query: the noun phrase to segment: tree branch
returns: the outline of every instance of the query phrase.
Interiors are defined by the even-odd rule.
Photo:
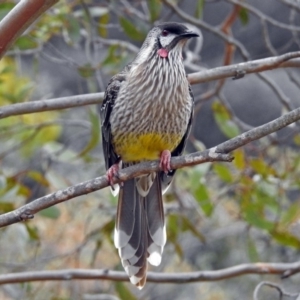
[[[287,273],[295,274],[300,272],[300,262],[296,262],[294,263],[265,263],[243,264],[223,269],[210,271],[203,271],[184,273],[164,273],[148,272],[147,277],[147,282],[166,283],[176,283],[181,284],[185,283],[211,281],[217,281],[249,274],[265,274],[280,275],[285,278]],[[23,272],[0,275],[0,285],[7,284],[35,281],[68,280],[79,279],[90,280],[97,279],[119,281],[129,281],[128,276],[125,272],[108,270],[75,269],[65,269],[67,270],[51,271],[41,271]]]
[[[15,104],[11,105],[4,106],[0,108],[0,119],[5,118],[11,116],[20,115],[39,112],[56,110],[82,106],[94,104],[98,104],[102,102],[105,93],[95,93],[93,94],[87,94],[72,96],[58,98],[45,100],[41,100]]]
[[[23,0],[18,2],[14,8],[4,17],[0,23],[0,60],[4,55],[5,53],[14,42],[36,19],[53,5],[59,1],[57,0]]]
[[[99,190],[108,186],[107,176],[105,175],[69,187],[63,190],[60,190],[37,199],[13,211],[0,215],[0,227],[2,227],[22,221],[33,218],[35,213],[46,208],[73,198]],[[219,161],[232,161],[232,156],[228,154],[216,153],[213,148],[202,152],[198,152],[184,156],[171,158],[171,167],[174,169],[180,168],[184,166],[190,166],[206,162]],[[160,170],[158,161],[154,161],[150,162],[145,162],[120,170],[118,174],[118,178],[115,178],[115,183],[117,183],[128,180],[137,176]]]
[[[194,73],[188,75],[188,79],[191,84],[195,84],[231,77],[235,79],[242,77],[247,74],[260,72],[279,68],[294,67],[300,67],[300,59],[294,59],[300,57],[300,51],[292,52],[277,56],[256,60],[225,66],[219,67],[212,69]]]
[[[231,77],[235,79],[242,77],[247,74],[270,70],[278,68],[295,67],[300,67],[300,59],[294,59],[300,57],[300,51],[283,54],[279,56],[271,57],[232,65],[219,67],[212,69],[189,74],[188,79],[191,84],[197,84],[220,79]],[[100,104],[105,94],[103,93],[88,94],[44,100],[33,101],[24,103],[19,103],[0,107],[0,119],[16,115],[34,113],[44,111],[48,111],[95,104]]]
[[[253,141],[259,139],[287,126],[299,120],[300,118],[300,107],[274,120],[258,127],[252,129],[213,148],[200,152],[198,152],[179,157],[175,157],[171,159],[171,169],[177,169],[186,166],[191,166],[205,162],[220,161],[232,161],[232,155],[226,154]],[[34,214],[39,211],[54,205],[79,196],[90,193],[108,186],[107,176],[106,175],[90,180],[84,182],[53,193],[40,198],[10,212],[0,215],[0,227],[2,227],[25,220],[33,218]],[[143,174],[160,170],[158,161],[154,161],[150,162],[145,162],[120,170],[115,183],[118,183]]]
[[[294,298],[300,295],[300,293],[290,293],[286,291],[277,284],[275,284],[271,282],[264,281],[260,283],[259,283],[256,287],[253,294],[253,300],[258,300],[258,294],[260,290],[263,286],[267,286],[275,289],[278,291],[280,298],[278,299],[282,299],[283,296],[290,297]],[[299,298],[295,299],[297,300]]]
[[[245,60],[249,60],[249,54],[247,50],[242,43],[241,43],[233,37],[229,36],[225,33],[221,31],[219,27],[215,27],[211,25],[200,19],[196,19],[196,18],[186,13],[182,10],[175,4],[172,2],[168,0],[162,0],[163,3],[167,6],[183,20],[187,22],[210,32],[222,39],[226,42],[230,44],[235,45],[240,52],[242,56]]]

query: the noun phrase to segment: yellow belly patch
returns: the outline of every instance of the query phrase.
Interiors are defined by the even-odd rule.
[[[136,135],[134,134],[129,134],[125,136],[120,137],[120,136],[114,139],[114,147],[117,154],[121,156],[121,159],[125,162],[132,162],[146,160],[154,160],[159,159],[162,151],[166,150],[173,151],[179,143],[182,137],[180,135],[174,134],[147,133],[145,134]]]

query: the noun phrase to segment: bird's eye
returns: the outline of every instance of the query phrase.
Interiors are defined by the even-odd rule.
[[[162,36],[166,36],[170,33],[166,30],[163,30],[162,32]]]

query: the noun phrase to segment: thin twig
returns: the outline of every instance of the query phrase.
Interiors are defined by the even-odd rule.
[[[162,2],[166,4],[166,6],[170,7],[175,13],[185,21],[189,23],[200,27],[201,28],[210,32],[221,38],[226,42],[235,45],[239,50],[242,56],[245,60],[249,60],[250,56],[244,45],[234,38],[223,33],[218,27],[214,27],[200,19],[197,19],[188,14],[183,11],[175,4],[168,0],[162,0]]]
[[[281,2],[292,8],[296,10],[300,13],[300,5],[295,2],[297,1],[291,0],[280,0],[280,2]]]
[[[264,20],[277,27],[291,31],[300,31],[300,27],[299,26],[289,25],[276,20],[263,13],[254,7],[244,1],[236,0],[226,0],[226,1],[236,5],[239,5],[245,8],[252,13],[258,17],[259,19]]]
[[[260,290],[263,286],[267,286],[273,288],[274,288],[279,292],[280,298],[278,299],[282,299],[282,296],[290,297],[294,297],[292,298],[299,296],[300,293],[293,293],[293,294],[286,291],[278,285],[274,283],[265,281],[261,282],[256,286],[256,287],[253,294],[253,298],[254,300],[258,300],[258,294]]]

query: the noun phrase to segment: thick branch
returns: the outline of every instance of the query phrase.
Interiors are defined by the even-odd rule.
[[[278,68],[295,67],[300,67],[300,59],[295,59],[300,57],[300,51],[287,53],[279,56],[270,57],[262,59],[245,62],[233,65],[219,67],[212,69],[194,73],[188,75],[188,79],[191,84],[196,84],[230,77],[234,78],[238,78],[247,74],[260,72],[274,69]]]
[[[210,281],[217,281],[249,274],[265,274],[280,275],[285,278],[300,272],[300,262],[294,263],[265,263],[243,264],[219,270],[184,273],[162,273],[148,272],[147,277],[147,282],[166,283],[184,283]],[[80,269],[65,269],[67,270],[53,271],[38,271],[14,273],[4,275],[0,275],[0,284],[18,283],[34,281],[69,280],[78,279],[91,280],[95,279],[119,281],[128,281],[128,277],[126,273],[121,271]]]
[[[216,147],[216,153],[227,153],[232,151],[242,146],[247,144],[252,141],[257,140],[261,138],[266,136],[271,133],[279,130],[299,120],[300,118],[300,108],[297,108],[286,114],[274,120],[250,130],[243,133],[221,144]]]
[[[0,23],[0,60],[4,55],[5,53],[14,42],[36,19],[53,5],[59,1],[57,0],[23,0],[18,2],[16,6],[6,15]]]
[[[285,54],[280,56],[267,58],[238,64],[229,66],[225,66],[200,72],[189,74],[188,78],[191,84],[200,83],[230,77],[238,78],[246,74],[264,71],[284,67],[300,67],[300,59],[294,59],[300,56],[300,51]],[[22,34],[26,28],[32,24],[41,14],[59,0],[25,0],[19,2],[0,23],[0,59],[5,52],[18,36]],[[100,103],[103,98],[103,93],[84,95],[54,99],[15,104],[0,108],[0,119],[11,116],[16,115],[61,109],[80,106]],[[166,3],[174,9],[174,7],[167,0]]]
[[[39,112],[70,108],[73,107],[77,107],[94,104],[98,104],[102,102],[105,93],[95,93],[93,94],[86,94],[74,96],[64,97],[54,99],[34,101],[4,106],[0,109],[0,119],[11,116],[20,115]]]
[[[300,118],[300,107],[274,120],[258,127],[250,130],[215,147],[201,152],[194,153],[184,156],[171,158],[171,168],[174,169],[181,168],[185,166],[190,166],[206,162],[217,161],[231,161],[232,157],[228,153],[247,144],[252,141],[257,140],[289,125],[299,120]],[[34,214],[39,211],[46,208],[65,201],[103,188],[108,186],[107,178],[105,175],[97,178],[81,183],[42,197],[23,206],[13,211],[0,215],[0,227],[2,227],[28,219],[33,218]],[[150,172],[159,171],[159,164],[156,160],[151,162],[145,162],[120,170],[118,178],[115,182],[121,182],[140,175],[149,173]]]
[[[105,175],[100,177],[90,180],[81,183],[47,195],[29,203],[13,211],[0,215],[0,227],[2,227],[25,220],[33,218],[35,213],[41,210],[73,198],[90,193],[108,186],[107,178]],[[212,150],[203,151],[180,157],[173,158],[171,162],[171,168],[176,169],[185,166],[195,165],[201,163],[213,161],[231,161],[232,159],[231,155],[225,154],[217,153]],[[127,180],[134,177],[151,172],[160,170],[158,161],[151,162],[146,162],[132,166],[128,168],[120,170],[118,175],[118,179],[115,180],[116,183]]]
[[[197,84],[214,80],[223,79],[229,77],[238,78],[246,74],[259,72],[286,67],[300,67],[300,59],[294,59],[300,57],[300,51],[295,52],[291,52],[283,55],[272,57],[221,67],[189,74],[188,79],[191,84]],[[21,103],[0,107],[0,119],[11,116],[25,114],[61,109],[65,109],[73,107],[95,104],[99,104],[103,99],[105,93],[96,93],[94,94],[88,94],[45,100],[34,101],[23,103]]]

